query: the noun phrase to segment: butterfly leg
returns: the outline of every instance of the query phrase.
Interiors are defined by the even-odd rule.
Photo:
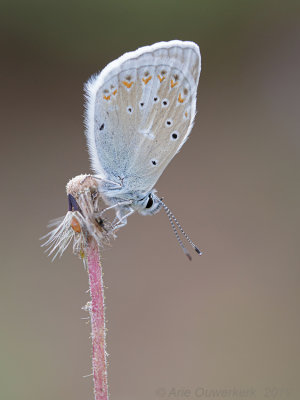
[[[122,188],[123,185],[122,182],[119,183],[111,180],[105,179],[101,177],[96,175],[92,175],[93,177],[94,178],[99,181],[103,184],[105,184],[105,183],[113,186],[113,188],[118,189]]]
[[[116,219],[117,217],[117,223],[115,223],[112,230],[114,230],[113,231],[122,227],[126,225],[127,223],[127,218],[135,212],[136,211],[132,208],[127,206],[126,208],[126,206],[121,208],[117,211]]]
[[[102,184],[106,183],[111,185],[115,187],[116,188],[120,188],[122,187],[122,183],[120,183],[110,180],[103,178],[99,176],[90,174],[86,174],[80,182],[80,184],[83,184],[87,178],[91,177],[102,182]]]
[[[103,211],[99,212],[99,215],[97,216],[101,216],[107,211],[113,209],[120,206],[123,206],[132,204],[132,201],[122,201],[124,202],[119,202],[102,210]]]

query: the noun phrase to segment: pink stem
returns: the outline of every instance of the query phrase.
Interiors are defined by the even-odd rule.
[[[91,302],[89,309],[91,318],[92,332],[92,336],[93,358],[92,356],[95,400],[108,400],[107,369],[106,354],[105,349],[106,345],[105,340],[105,321],[104,298],[104,292],[102,276],[102,269],[100,259],[99,248],[94,240],[91,239],[87,249],[87,256],[89,279]]]

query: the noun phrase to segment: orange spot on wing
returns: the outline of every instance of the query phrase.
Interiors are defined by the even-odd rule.
[[[110,95],[106,96],[104,94],[103,99],[108,100],[110,100],[111,95],[110,97]]]
[[[172,88],[178,84],[178,82],[174,82],[171,78],[171,88]]]
[[[71,221],[71,226],[73,230],[77,233],[80,233],[81,231],[81,229],[80,225],[78,221],[74,216]]]
[[[142,78],[143,81],[146,85],[152,78],[152,76],[147,77],[149,78]]]
[[[185,111],[185,117],[189,116],[188,115],[187,111],[186,113]]]
[[[122,81],[123,84],[128,88],[130,88],[132,86],[133,82]]]
[[[179,93],[178,102],[183,103],[184,101],[185,100],[181,97],[181,93]]]
[[[115,96],[117,92],[117,88],[116,90],[113,90],[115,91],[111,93]]]
[[[157,75],[158,79],[159,77],[160,83],[166,78],[164,77],[160,77],[160,75]]]

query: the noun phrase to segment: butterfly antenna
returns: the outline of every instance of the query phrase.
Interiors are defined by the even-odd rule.
[[[196,246],[185,232],[178,221],[174,215],[171,211],[161,199],[159,199],[159,200],[163,207],[169,219],[172,226],[177,239],[180,245],[182,242],[179,237],[178,233],[175,227],[174,222],[175,222],[181,232],[184,236],[188,242],[193,247],[197,254],[202,255],[202,253],[197,246]],[[181,245],[186,255],[187,253],[187,252],[182,243]],[[187,257],[190,258],[190,256]]]
[[[185,247],[183,243],[180,238],[173,221],[170,215],[167,212],[167,215],[168,217],[173,230],[178,242],[181,247],[183,251],[190,261],[193,259]]]

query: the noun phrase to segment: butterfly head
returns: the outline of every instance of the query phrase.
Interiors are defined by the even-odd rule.
[[[137,208],[138,212],[142,215],[153,215],[159,212],[162,207],[162,205],[159,198],[155,195],[156,191],[155,189],[150,192],[144,197],[140,200],[137,201]]]

